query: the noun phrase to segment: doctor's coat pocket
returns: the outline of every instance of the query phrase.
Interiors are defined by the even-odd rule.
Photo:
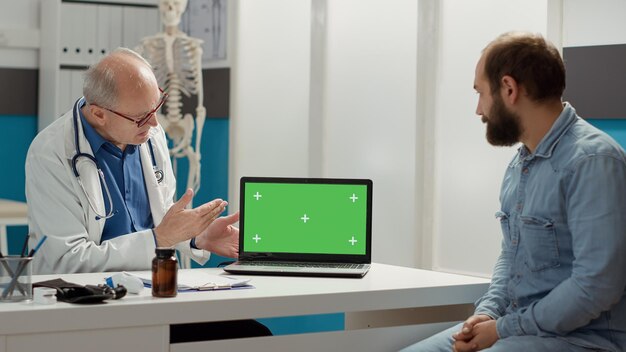
[[[558,245],[555,228],[552,220],[525,216],[520,217],[521,222],[520,231],[520,241],[525,251],[526,257],[526,264],[530,270],[535,272],[559,266],[559,254]]]

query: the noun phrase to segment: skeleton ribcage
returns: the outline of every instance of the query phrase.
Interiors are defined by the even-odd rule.
[[[167,54],[167,45],[164,37],[149,37],[142,40],[143,55],[151,64],[159,85],[163,89],[169,94],[169,98],[166,103],[166,115],[171,118],[180,118],[182,105],[181,98],[181,93],[188,97],[198,94],[198,78],[202,77],[202,73],[198,71],[200,66],[196,60],[202,55],[198,55],[198,51],[201,51],[201,45],[202,41],[194,38],[184,37],[179,37],[175,38],[171,47],[172,53],[172,67],[168,67],[166,59]]]

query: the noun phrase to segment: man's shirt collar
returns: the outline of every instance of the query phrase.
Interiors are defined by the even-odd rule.
[[[86,119],[82,111],[82,107],[86,105],[86,102],[83,101],[82,105],[79,106],[79,112],[83,129],[85,136],[89,143],[93,151],[94,155],[98,154],[101,148],[105,147],[106,151],[110,153],[119,154],[120,158],[124,153],[134,153],[136,146],[129,144],[124,152],[121,151],[121,149],[105,139],[95,130]]]
[[[563,110],[546,135],[541,140],[532,156],[547,158],[551,157],[553,150],[561,138],[574,123],[576,121],[577,117],[575,109],[566,101],[563,105]],[[519,155],[522,159],[530,154],[528,150],[525,146],[521,146],[519,150]]]

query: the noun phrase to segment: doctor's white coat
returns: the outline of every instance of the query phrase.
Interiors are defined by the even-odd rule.
[[[38,274],[143,270],[150,270],[155,251],[155,240],[151,230],[140,231],[101,242],[102,231],[106,220],[97,218],[75,177],[72,168],[72,158],[76,153],[73,116],[73,111],[69,111],[37,135],[29,149],[26,161],[26,192],[30,238],[29,245],[32,249],[44,234],[47,239],[33,259],[34,273]],[[139,146],[144,177],[154,224],[158,225],[174,201],[176,185],[163,129],[160,125],[150,130],[156,165],[165,172],[162,182],[158,183],[154,172],[148,142]],[[84,157],[77,162],[77,168],[86,191],[99,214],[105,214],[105,204],[95,164]],[[190,248],[189,240],[178,244],[176,248],[202,264],[209,258],[210,252]],[[83,132],[80,116],[78,119],[78,136],[81,153],[94,154]]]

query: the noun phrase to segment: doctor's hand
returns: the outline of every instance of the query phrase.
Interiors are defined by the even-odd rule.
[[[466,320],[461,331],[454,334],[453,338],[455,341],[453,345],[453,351],[458,352],[478,351],[492,346],[499,338],[496,328],[496,321],[486,315],[474,315]]]
[[[221,256],[231,258],[237,258],[239,246],[239,229],[232,225],[239,220],[239,212],[235,213],[227,216],[220,217],[211,223],[206,230],[201,233],[196,239],[195,244],[198,248],[207,250]]]
[[[216,199],[192,209],[186,209],[186,206],[192,201],[194,193],[192,189],[188,189],[178,202],[174,203],[165,215],[162,221],[154,230],[156,241],[158,247],[171,247],[182,241],[188,240],[199,235],[223,212],[228,203],[220,199]]]

